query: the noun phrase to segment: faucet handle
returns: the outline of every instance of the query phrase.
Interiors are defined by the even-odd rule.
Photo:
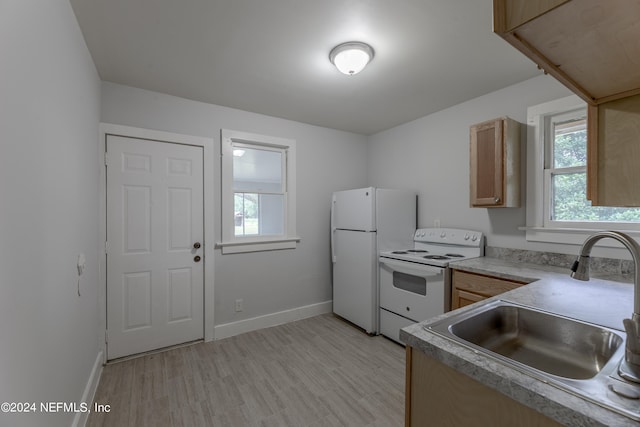
[[[627,349],[633,353],[637,354],[640,353],[640,326],[637,321],[630,319],[624,319],[623,322],[627,336]]]

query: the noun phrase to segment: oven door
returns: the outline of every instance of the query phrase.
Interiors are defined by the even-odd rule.
[[[417,322],[422,321],[445,312],[446,297],[445,292],[446,281],[445,276],[447,268],[437,267],[380,257],[379,259],[380,273],[379,277],[380,283],[380,307],[396,314]]]

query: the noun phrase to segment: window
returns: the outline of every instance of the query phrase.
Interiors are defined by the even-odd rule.
[[[581,243],[587,235],[597,229],[640,230],[640,208],[593,207],[586,197],[587,168],[587,116],[585,103],[575,96],[528,108],[528,124],[533,126],[533,133],[530,137],[528,156],[527,223],[527,239],[532,240],[563,243]]]
[[[295,248],[297,240],[295,229],[295,141],[291,140],[228,130],[222,130],[222,229],[223,240],[220,244],[224,253],[231,253],[279,249]]]
[[[285,187],[283,178],[286,177],[286,150],[281,148],[263,147],[255,147],[249,144],[232,142],[233,156],[233,176],[235,236],[263,236],[267,235],[280,236],[284,235],[284,202],[286,198]]]

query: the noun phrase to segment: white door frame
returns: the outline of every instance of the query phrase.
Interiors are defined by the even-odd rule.
[[[214,185],[215,143],[214,139],[125,126],[105,123],[99,123],[99,155],[100,185],[99,192],[100,196],[99,217],[99,282],[98,303],[100,318],[100,328],[99,347],[102,351],[104,364],[107,356],[105,339],[107,327],[106,314],[107,316],[106,297],[107,276],[106,255],[106,200],[107,196],[106,187],[105,149],[107,135],[113,135],[203,147],[204,173],[203,188],[204,218],[204,341],[210,341],[214,340],[214,256],[215,252],[214,215]]]

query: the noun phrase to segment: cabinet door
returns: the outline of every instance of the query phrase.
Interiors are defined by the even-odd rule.
[[[487,297],[481,295],[458,289],[454,288],[452,295],[452,310],[473,304],[473,303],[487,299]]]
[[[406,346],[407,356],[405,406],[405,426],[410,427],[437,426],[474,427],[478,426],[509,427],[516,425],[520,427],[562,427],[556,421],[528,407],[427,355],[418,349]]]
[[[503,187],[504,166],[503,161],[503,119],[498,119],[471,126],[470,131],[470,204],[477,207],[488,206],[501,206],[504,200]]]
[[[637,184],[640,180],[640,169],[637,164],[640,157],[640,145],[638,141],[640,137],[640,94],[589,107],[588,111],[587,198],[591,201],[593,206],[615,206],[636,207],[640,206],[640,188]]]

